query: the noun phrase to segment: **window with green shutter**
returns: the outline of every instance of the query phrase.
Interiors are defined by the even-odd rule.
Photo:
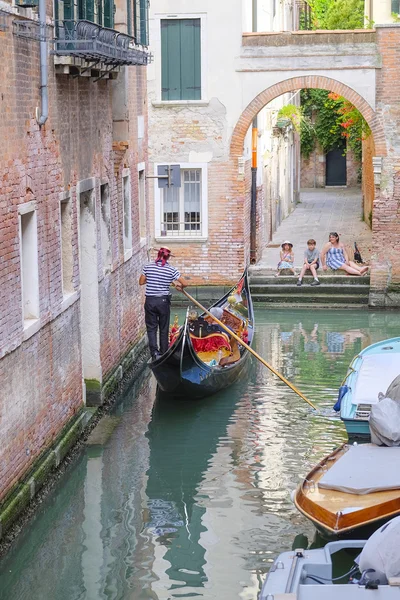
[[[148,46],[149,42],[148,35],[148,18],[149,0],[134,0],[134,35],[136,43],[144,46]]]
[[[201,43],[200,39],[201,19],[162,19],[161,24],[161,44],[162,94],[162,100],[201,100]]]
[[[114,0],[55,0],[55,17],[56,21],[61,20],[65,21],[65,27],[73,27],[73,21],[82,19],[91,21],[105,27],[113,28],[114,24]],[[56,34],[58,37],[58,24],[56,24]]]

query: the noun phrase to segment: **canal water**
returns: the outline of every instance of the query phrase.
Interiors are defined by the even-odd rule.
[[[312,525],[293,508],[289,495],[311,466],[347,438],[342,424],[332,409],[340,383],[353,356],[369,343],[399,335],[400,315],[394,312],[315,310],[259,310],[256,314],[256,350],[319,407],[316,413],[258,362],[250,360],[248,379],[207,400],[174,404],[157,395],[154,381],[148,372],[118,402],[111,415],[105,418],[83,451],[46,500],[0,565],[0,600],[126,600],[192,598],[209,600],[256,599],[264,577],[278,552],[316,542]]]

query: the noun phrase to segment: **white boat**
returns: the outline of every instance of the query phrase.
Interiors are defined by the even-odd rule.
[[[400,337],[396,337],[373,344],[364,349],[355,357],[350,365],[345,379],[339,391],[339,401],[335,406],[335,410],[340,410],[340,415],[345,425],[349,437],[357,437],[369,440],[370,436],[369,420],[371,406],[379,402],[380,395],[385,393],[387,389],[394,379],[400,375]]]
[[[362,540],[341,540],[328,543],[324,548],[307,550],[301,548],[280,554],[271,567],[260,593],[259,600],[396,600],[400,599],[400,517],[397,517],[375,532],[368,541]],[[361,553],[350,570],[333,579],[333,555],[342,550],[359,550]]]

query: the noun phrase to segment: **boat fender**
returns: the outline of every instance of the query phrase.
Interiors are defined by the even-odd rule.
[[[293,504],[295,503],[296,489],[294,489],[290,491],[290,499]]]
[[[365,545],[361,553],[359,560],[359,568],[361,572],[372,570],[374,571],[368,579],[376,581],[379,580],[380,584],[386,584],[389,578],[400,577],[400,555],[399,551],[400,545],[400,516],[393,519],[374,532]]]
[[[333,408],[336,412],[339,412],[341,407],[341,402],[343,398],[349,389],[347,385],[343,385],[339,388],[338,397],[338,398]]]

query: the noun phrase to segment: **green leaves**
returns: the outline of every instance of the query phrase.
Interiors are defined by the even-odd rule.
[[[313,29],[340,30],[359,29],[364,27],[364,0],[307,0],[312,12],[312,21]]]
[[[362,140],[367,138],[371,133],[369,126],[359,111],[348,101],[340,95],[325,90],[313,89],[306,89],[301,91],[301,106],[304,119],[309,119],[313,124],[311,129],[301,128],[301,151],[304,157],[308,158],[318,142],[325,154],[334,148],[343,147],[343,140],[346,139],[348,147],[352,149],[357,160],[361,160],[362,148]]]

